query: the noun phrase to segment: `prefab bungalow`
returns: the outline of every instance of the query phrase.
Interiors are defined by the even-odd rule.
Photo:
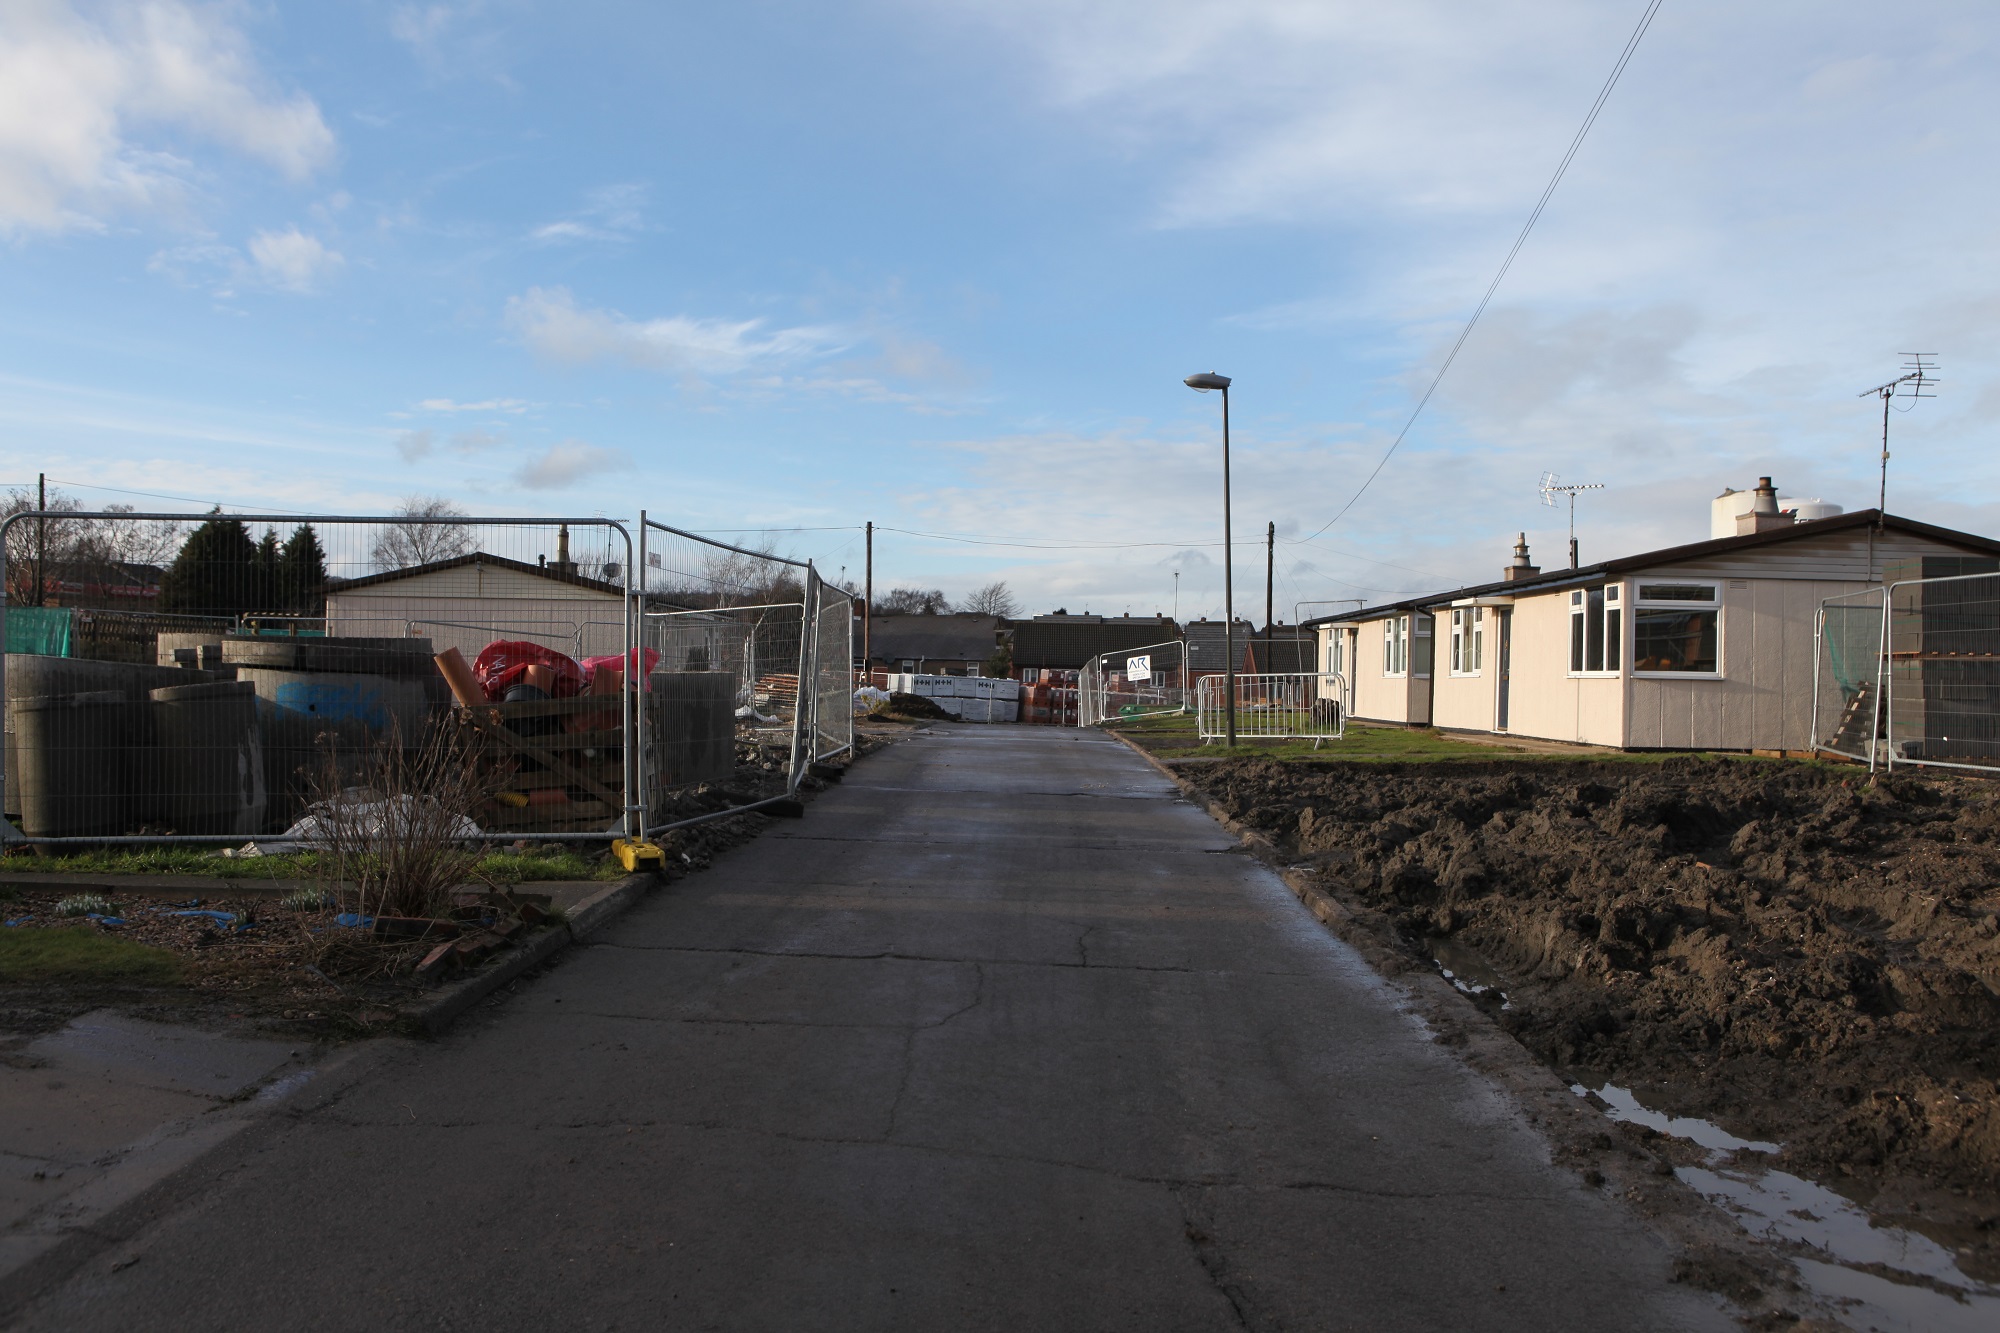
[[[394,637],[413,636],[430,638],[439,651],[455,645],[470,658],[494,638],[529,639],[576,657],[619,654],[625,642],[625,589],[578,573],[569,564],[532,565],[483,552],[363,577],[330,581],[326,588],[326,633],[337,636]]]
[[[1315,620],[1323,669],[1345,676],[1349,714],[1357,719],[1549,739],[1627,749],[1806,750],[1811,744],[1817,610],[1825,598],[1866,590],[1890,575],[2000,571],[2000,542],[1871,510],[1798,522],[1766,500],[1761,510],[1741,516],[1738,535],[1547,573],[1530,564],[1524,538],[1501,580]]]

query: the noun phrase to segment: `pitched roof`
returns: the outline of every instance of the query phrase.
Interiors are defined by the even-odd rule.
[[[471,565],[488,565],[524,573],[561,583],[607,593],[622,598],[626,591],[621,585],[477,551],[464,555],[355,578],[329,580],[325,588],[329,592],[342,592]]]
[[[874,615],[868,628],[869,650],[874,658],[886,661],[914,660],[929,661],[981,661],[991,656],[997,647],[1000,622],[996,616],[970,614],[921,614],[913,615]]]
[[[1400,600],[1309,620],[1303,627],[1367,621],[1468,597],[1531,593],[1604,576],[1770,546],[1841,531],[1866,528],[1880,519],[1882,527],[2000,557],[2000,541],[1869,509],[1745,534],[1639,553],[1573,569],[1550,570],[1526,579],[1494,581]]]
[[[1138,648],[1170,641],[1178,637],[1171,619],[1121,618],[1093,624],[1068,622],[1018,621],[1013,624],[1013,662],[1016,667],[1080,669],[1098,654]]]

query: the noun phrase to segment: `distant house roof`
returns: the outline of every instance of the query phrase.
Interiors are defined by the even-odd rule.
[[[1135,617],[1106,618],[1094,622],[1039,619],[1013,622],[1013,663],[1017,667],[1075,670],[1081,668],[1095,656],[1177,640],[1179,636],[1174,622],[1167,618]]]
[[[873,658],[881,661],[980,662],[992,656],[998,645],[1002,622],[995,616],[970,614],[921,614],[913,615],[874,615],[869,626],[869,650]]]
[[[1772,546],[1834,532],[1868,528],[1880,520],[1883,527],[1989,555],[2000,556],[2000,541],[1869,509],[1740,535],[1640,553],[1573,569],[1565,568],[1547,571],[1525,579],[1494,581],[1385,603],[1306,621],[1303,627],[1370,621],[1394,614],[1433,607],[1462,598],[1536,593],[1611,575]]]
[[[325,588],[329,593],[345,592],[467,566],[484,565],[520,572],[571,586],[598,591],[623,598],[626,590],[622,586],[577,574],[476,551],[461,556],[355,578],[329,580]]]
[[[1311,632],[1299,626],[1275,625],[1271,627],[1271,651],[1266,655],[1264,633],[1251,622],[1239,619],[1234,624],[1235,664],[1238,670],[1275,671],[1311,670],[1315,656]],[[1229,657],[1224,648],[1224,622],[1201,620],[1185,625],[1190,669],[1197,673],[1224,671]],[[1251,644],[1255,644],[1256,665],[1252,667]],[[1303,650],[1286,645],[1308,644]],[[1267,657],[1274,665],[1265,665]]]

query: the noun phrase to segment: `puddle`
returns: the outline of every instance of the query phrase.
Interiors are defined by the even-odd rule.
[[[1444,978],[1462,993],[1474,996],[1495,994],[1503,1001],[1502,1009],[1511,1009],[1504,987],[1504,979],[1482,956],[1469,947],[1443,936],[1428,941],[1428,950]]]
[[[1829,1189],[1789,1173],[1724,1159],[1733,1152],[1776,1153],[1782,1145],[1744,1139],[1700,1118],[1670,1116],[1643,1106],[1629,1090],[1608,1084],[1595,1091],[1572,1084],[1577,1096],[1595,1096],[1612,1119],[1643,1125],[1710,1150],[1705,1165],[1677,1167],[1675,1176],[1731,1214],[1748,1233],[1788,1250],[1806,1286],[1837,1309],[1844,1324],[1867,1333],[1987,1333],[2000,1327],[2000,1288],[1969,1277],[1960,1270],[1953,1252],[1926,1235],[1878,1221],[1860,1206]]]
[[[1776,1154],[1782,1149],[1778,1143],[1742,1139],[1707,1121],[1689,1117],[1671,1117],[1644,1107],[1630,1091],[1608,1084],[1594,1094],[1608,1106],[1608,1113],[1612,1119],[1646,1126],[1666,1135],[1687,1140],[1715,1152],[1747,1151],[1765,1154]],[[1584,1091],[1573,1086],[1573,1091]]]

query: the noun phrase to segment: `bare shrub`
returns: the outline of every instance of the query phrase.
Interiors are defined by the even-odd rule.
[[[483,773],[476,750],[449,721],[434,722],[419,745],[405,749],[395,734],[371,745],[359,762],[328,744],[312,782],[313,802],[296,832],[303,846],[315,852],[314,874],[342,908],[364,915],[434,917],[445,913],[451,892],[468,882],[483,855],[471,812],[492,793],[491,779]]]

